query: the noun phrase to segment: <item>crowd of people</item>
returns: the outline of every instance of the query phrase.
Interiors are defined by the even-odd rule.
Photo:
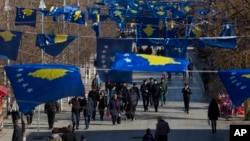
[[[158,113],[158,108],[166,105],[167,101],[168,89],[168,85],[166,81],[167,77],[166,76],[162,76],[159,83],[158,80],[151,77],[150,76],[149,80],[144,79],[140,85],[134,82],[130,88],[128,87],[127,83],[117,83],[109,82],[105,83],[105,90],[101,90],[101,86],[98,82],[98,77],[96,74],[92,81],[91,90],[85,94],[83,98],[76,96],[69,100],[68,104],[71,108],[71,114],[72,126],[68,126],[61,136],[59,135],[60,131],[53,127],[56,113],[59,112],[59,105],[57,101],[49,102],[45,103],[45,112],[48,118],[48,123],[49,129],[53,129],[51,136],[49,136],[48,140],[52,141],[56,140],[61,141],[65,141],[70,140],[75,141],[76,139],[74,133],[74,131],[79,129],[80,123],[80,119],[81,113],[84,117],[85,131],[89,128],[91,120],[92,121],[98,120],[103,121],[105,116],[110,117],[112,125],[121,124],[123,115],[126,118],[124,119],[133,121],[136,120],[136,111],[139,99],[142,99],[144,113],[151,110]],[[170,131],[168,123],[160,117],[158,117],[155,135],[153,136],[150,129],[146,129],[145,137],[143,137],[143,141],[167,141],[167,135]],[[212,133],[216,133],[216,121],[220,115],[215,114],[217,110],[216,104],[213,99],[209,105],[208,114],[209,121],[211,120],[212,129]],[[184,112],[188,114],[189,110],[190,97],[192,93],[191,89],[187,83],[185,83],[181,91],[183,95],[184,108]],[[18,105],[14,103],[12,107],[12,118],[14,126],[14,130],[13,139],[20,133],[17,120],[19,119],[19,114],[14,111],[18,111]],[[34,114],[34,108],[26,115],[27,119],[27,127],[30,127],[32,124],[32,118]],[[204,82],[204,87],[206,90],[209,78],[206,72],[201,75]],[[192,79],[192,74],[189,74],[189,79]],[[82,136],[82,140],[86,140],[85,136]],[[191,66],[188,70],[192,70]]]

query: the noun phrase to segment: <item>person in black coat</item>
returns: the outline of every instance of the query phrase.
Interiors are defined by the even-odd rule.
[[[101,90],[98,101],[99,101],[98,108],[101,122],[102,120],[103,122],[104,113],[105,109],[107,106],[107,96],[105,95],[105,91],[103,90]]]
[[[143,80],[143,83],[140,88],[141,93],[143,101],[144,112],[148,111],[149,99],[149,93],[146,80]]]
[[[220,117],[220,113],[219,109],[218,104],[215,98],[213,98],[209,104],[208,111],[208,117],[211,122],[212,129],[212,133],[216,133],[216,120],[217,122],[219,115]]]
[[[184,109],[185,113],[187,113],[188,115],[189,111],[189,106],[190,100],[190,96],[192,93],[190,88],[188,84],[186,83],[185,83],[183,88],[182,89],[183,96],[184,102],[184,107],[185,111]]]
[[[154,80],[154,85],[152,87],[152,94],[153,100],[155,111],[156,112],[158,112],[159,103],[161,91],[161,89],[159,85],[157,80]]]
[[[95,89],[97,88],[94,88],[89,92],[88,97],[90,97],[92,99],[94,103],[93,108],[92,115],[91,113],[92,117],[91,116],[92,120],[95,120],[96,118],[96,109],[98,104],[99,94],[99,92]]]
[[[12,141],[22,141],[23,139],[23,133],[21,128],[18,124],[18,120],[15,120],[14,123],[14,129],[12,137]]]
[[[79,129],[79,123],[80,117],[80,113],[82,109],[81,104],[81,99],[77,96],[76,96],[70,100],[68,104],[70,105],[71,109],[71,117],[73,125],[73,128]]]
[[[130,91],[128,101],[128,107],[126,111],[127,118],[130,118],[131,120],[135,120],[135,115],[136,107],[138,103],[138,95],[136,91],[133,91],[136,89],[130,89]]]
[[[93,112],[92,112],[94,108],[94,103],[91,97],[88,96],[88,94],[85,94],[85,96],[82,101],[83,110],[83,114],[85,122],[85,124],[86,128],[84,129],[88,129],[89,128],[90,120],[91,117]]]
[[[120,103],[118,99],[117,98],[117,94],[114,94],[112,98],[109,103],[108,107],[108,111],[110,112],[112,118],[112,122],[114,126],[115,125],[117,121],[118,124],[120,124],[119,120],[121,115],[119,114],[121,114],[120,107]]]
[[[59,112],[59,105],[57,101],[51,101],[53,102],[49,102],[45,103],[45,107],[44,110],[45,108],[45,113],[47,113],[48,121],[49,129],[52,129],[54,124],[55,116],[56,113]]]

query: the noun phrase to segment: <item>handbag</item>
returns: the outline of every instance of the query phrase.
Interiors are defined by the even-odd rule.
[[[107,110],[105,114],[107,118],[110,116],[110,112],[108,111]]]

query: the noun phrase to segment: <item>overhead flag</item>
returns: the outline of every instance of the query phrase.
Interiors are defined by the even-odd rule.
[[[63,14],[64,14],[64,9],[59,7],[53,6],[51,6],[49,11],[48,15],[52,15],[53,16],[53,20],[56,21],[58,21],[58,17]]]
[[[27,64],[25,65],[13,65],[5,66],[4,68],[6,72],[7,76],[10,81],[13,91],[19,107],[20,111],[25,114],[38,105],[46,102],[58,100],[58,99],[70,96],[83,96],[85,93],[85,89],[81,79],[81,77],[79,69],[73,66],[60,65],[56,64]]]
[[[111,68],[115,70],[132,71],[154,71],[165,72],[163,71],[170,72],[185,72],[188,64],[188,61],[181,59],[167,57],[151,55],[141,54],[132,54],[126,53],[124,54],[116,54],[115,59],[113,63]]]
[[[64,17],[64,21],[65,21],[81,24],[85,24],[85,12],[79,10],[73,11],[72,11],[66,15],[69,15]]]
[[[98,82],[103,83],[104,83],[108,81],[117,82],[124,82],[131,83],[132,81],[132,72],[120,71],[110,70],[116,53],[131,53],[132,51],[132,41],[131,39],[121,38],[97,38],[97,72],[99,75],[100,81]]]
[[[155,45],[155,44],[151,42],[159,37],[159,20],[158,18],[154,18],[138,17],[136,20],[136,44],[137,46],[150,45]]]
[[[25,25],[35,27],[36,25],[36,9],[30,9],[26,8],[16,7],[16,12],[15,25],[17,26],[21,25]]]
[[[218,74],[225,87],[226,88],[231,100],[235,106],[240,106],[246,99],[250,97],[250,70],[248,69],[236,69],[234,70],[222,70],[218,72]]]
[[[203,43],[205,45],[213,47],[222,48],[227,48],[231,49],[236,48],[237,44],[237,40],[236,36],[228,36],[224,37],[203,37],[199,38],[199,41]]]
[[[1,30],[0,31],[0,59],[6,59],[16,60],[17,58],[19,48],[21,39],[22,37],[22,32],[15,31]]]
[[[76,37],[76,36],[65,35],[59,34],[37,34],[36,41],[36,46],[37,46],[42,49],[47,53],[52,56],[55,57],[61,53]]]
[[[96,15],[99,15],[101,11],[101,9],[100,8],[88,7],[87,10],[88,14],[88,18],[89,20],[93,20],[96,19]]]

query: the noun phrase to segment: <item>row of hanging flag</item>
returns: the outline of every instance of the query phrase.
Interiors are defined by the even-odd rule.
[[[60,34],[37,34],[36,37],[36,46],[45,51],[45,52],[53,57],[55,57],[61,53],[73,40],[77,38],[77,36],[66,35]],[[22,37],[22,32],[17,31],[1,30],[0,31],[0,58],[8,60],[6,59],[16,60],[18,55],[18,52],[20,44]]]

